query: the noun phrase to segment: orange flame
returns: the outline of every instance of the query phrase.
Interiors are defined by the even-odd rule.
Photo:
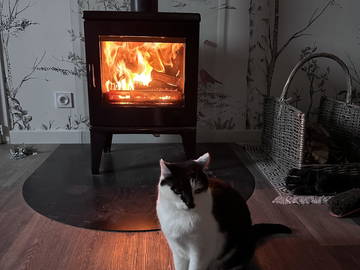
[[[166,66],[173,67],[175,59],[176,59],[180,51],[184,49],[184,43],[172,43],[150,42],[134,42],[112,41],[101,41],[102,53],[102,78],[104,89],[107,92],[114,90],[134,90],[143,87],[148,87],[153,80],[152,74],[154,71],[165,74]],[[180,73],[178,72],[176,76]]]

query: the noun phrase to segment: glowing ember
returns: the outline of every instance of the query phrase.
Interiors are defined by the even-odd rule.
[[[177,104],[182,99],[182,95],[179,91],[167,90],[156,91],[140,90],[121,90],[123,91],[115,90],[111,90],[105,94],[107,101],[111,103],[120,104],[153,104],[162,105]]]

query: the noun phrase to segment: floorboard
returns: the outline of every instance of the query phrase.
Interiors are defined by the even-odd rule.
[[[8,152],[9,146],[0,144],[0,270],[9,270],[25,269],[36,270],[48,269],[57,270],[100,270],[130,269],[141,270],[173,270],[171,255],[164,238],[160,232],[134,233],[120,233],[96,231],[74,227],[53,221],[34,212],[24,201],[21,194],[22,185],[26,178],[56,149],[57,145],[38,145],[39,154],[22,160],[15,161],[8,159]],[[356,224],[350,219],[337,219],[328,215],[326,206],[316,205],[297,206],[293,205],[275,205],[271,203],[276,194],[271,187],[257,171],[251,170],[256,176],[256,188],[254,193],[248,201],[254,222],[265,222],[282,223],[291,227],[295,232],[290,236],[274,237],[259,246],[249,269],[256,270],[295,270],[299,269],[314,270],[324,269],[333,270],[345,270],[360,269],[360,226]]]

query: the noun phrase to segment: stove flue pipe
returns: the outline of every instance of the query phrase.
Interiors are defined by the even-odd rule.
[[[131,11],[138,12],[158,12],[158,0],[131,0]]]

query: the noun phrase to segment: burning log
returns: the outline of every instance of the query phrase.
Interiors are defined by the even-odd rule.
[[[161,81],[169,85],[174,86],[178,86],[179,84],[179,78],[178,78],[174,76],[159,72],[153,70],[151,74],[154,81],[155,80]]]
[[[108,102],[114,104],[131,104],[144,105],[148,104],[167,105],[173,105],[178,103],[180,104],[183,99],[181,92],[172,90],[162,89],[149,89],[145,90],[112,90],[106,93],[105,92],[105,97]]]

